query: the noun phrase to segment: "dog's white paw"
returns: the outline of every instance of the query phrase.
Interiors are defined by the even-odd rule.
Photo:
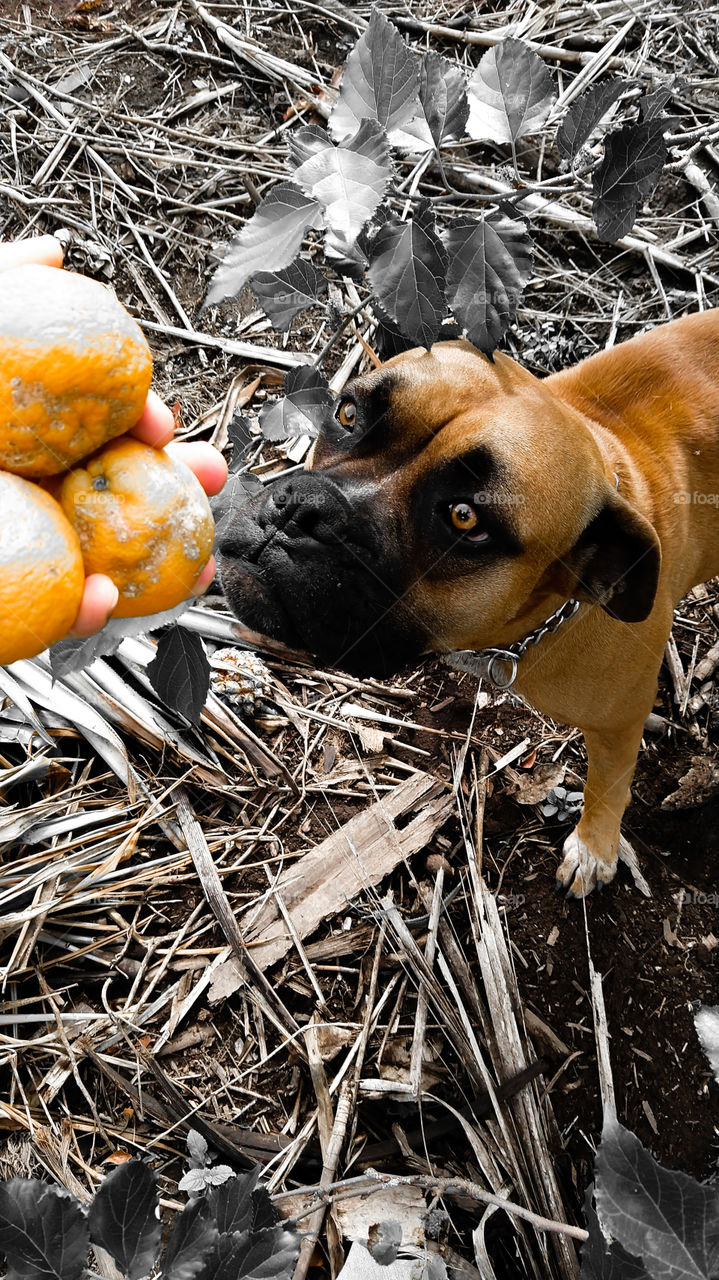
[[[610,882],[616,874],[617,862],[607,863],[593,854],[575,829],[568,837],[563,846],[564,857],[557,871],[557,888],[566,892],[568,897],[579,898],[587,896],[596,887]]]

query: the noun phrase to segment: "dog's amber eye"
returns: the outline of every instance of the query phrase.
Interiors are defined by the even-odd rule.
[[[351,428],[355,424],[357,416],[357,407],[353,400],[348,398],[341,401],[336,412],[336,416],[341,425],[347,428]]]
[[[460,502],[452,505],[450,512],[450,517],[454,528],[463,533],[468,533],[475,529],[478,523],[478,516],[476,511],[473,506],[466,502]]]

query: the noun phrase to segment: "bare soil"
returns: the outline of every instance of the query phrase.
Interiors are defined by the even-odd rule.
[[[594,966],[603,976],[619,1117],[663,1164],[705,1178],[715,1169],[717,1156],[717,1090],[693,1029],[692,1014],[698,1003],[716,1005],[719,992],[716,937],[719,872],[719,797],[699,807],[667,812],[660,807],[697,755],[697,744],[670,730],[659,742],[649,737],[640,758],[623,830],[636,851],[651,886],[652,899],[642,897],[624,866],[611,886],[581,903],[569,902],[555,891],[555,872],[562,844],[573,824],[531,820],[501,785],[486,803],[484,873],[505,904],[520,990],[529,1005],[571,1049],[572,1058],[550,1095],[581,1188],[589,1180],[596,1139],[601,1126],[587,964],[587,935]],[[502,752],[526,736],[537,744],[539,721],[530,711],[506,705],[478,712],[473,740]],[[465,733],[473,709],[473,689],[462,682],[449,707],[426,718],[433,725]],[[585,768],[580,744],[573,742],[570,757],[575,776],[567,785],[580,787]],[[663,678],[659,708],[671,716],[671,695]],[[439,695],[449,697],[453,679],[438,671]],[[537,751],[536,764],[552,758],[557,739]],[[420,734],[415,742],[428,747]]]

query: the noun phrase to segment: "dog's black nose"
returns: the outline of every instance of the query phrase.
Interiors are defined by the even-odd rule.
[[[284,479],[280,478],[269,487],[261,519],[266,528],[268,524],[282,530],[291,539],[308,539],[315,542],[336,542],[346,528],[351,505],[337,485],[323,476],[310,473],[304,473]]]

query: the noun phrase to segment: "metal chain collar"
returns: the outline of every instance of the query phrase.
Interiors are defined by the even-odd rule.
[[[469,649],[457,650],[444,656],[448,666],[489,680],[499,689],[511,688],[516,679],[519,662],[529,646],[537,644],[548,634],[553,634],[567,621],[575,615],[581,602],[573,597],[566,601],[537,627],[521,640],[503,648],[490,648],[479,651]]]

